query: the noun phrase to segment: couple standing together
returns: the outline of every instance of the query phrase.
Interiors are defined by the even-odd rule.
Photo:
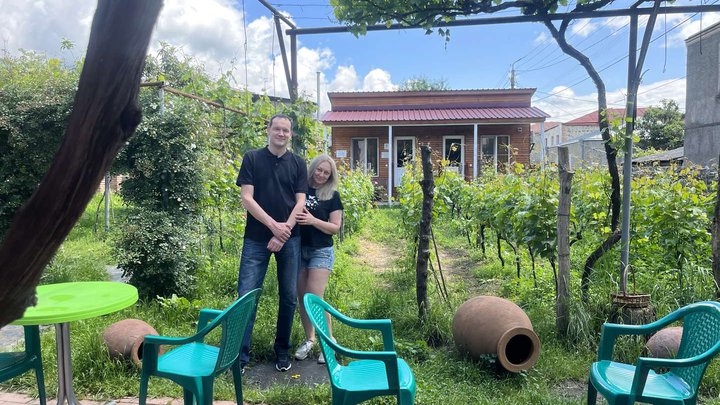
[[[308,170],[303,159],[287,150],[292,136],[292,122],[289,116],[278,114],[271,118],[268,127],[268,147],[245,153],[236,184],[241,187],[242,203],[248,213],[238,279],[239,297],[254,289],[262,287],[271,254],[276,255],[279,303],[274,346],[276,357],[275,366],[278,371],[288,371],[291,367],[289,352],[292,324],[297,301],[309,292],[322,297],[333,266],[334,256],[332,236],[340,230],[343,207],[336,189],[338,181],[335,163],[328,155],[321,155],[313,159]],[[300,360],[307,358],[313,347],[315,334],[302,303],[299,308],[306,339],[297,349],[295,357]],[[244,333],[239,361],[242,368],[249,362],[250,341],[256,315],[256,308]]]

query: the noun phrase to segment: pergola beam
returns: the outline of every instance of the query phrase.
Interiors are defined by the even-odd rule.
[[[281,19],[293,29],[297,29],[296,25],[290,20],[279,12],[279,11],[266,1],[264,0],[259,0],[260,3],[273,13],[274,16],[276,16]]]
[[[538,22],[546,20],[582,19],[593,18],[602,18],[622,16],[631,16],[650,15],[656,12],[660,14],[674,14],[708,12],[720,12],[720,4],[715,5],[682,6],[668,7],[660,7],[658,11],[653,8],[645,8],[601,10],[582,12],[557,13],[540,16],[536,15],[524,16],[493,17],[456,20],[448,22],[438,22],[434,27],[450,27],[500,24],[530,22]],[[351,28],[347,26],[338,26],[334,27],[296,28],[286,30],[287,35],[304,35],[351,32]],[[382,24],[368,26],[366,31],[380,31],[419,28],[397,23],[389,26]]]

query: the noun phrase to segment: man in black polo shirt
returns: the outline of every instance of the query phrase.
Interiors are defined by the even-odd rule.
[[[287,115],[276,115],[271,118],[268,128],[268,147],[245,153],[236,184],[241,187],[242,202],[248,213],[238,279],[238,292],[240,296],[256,288],[262,287],[271,254],[275,255],[277,266],[279,305],[275,343],[276,367],[277,371],[287,371],[292,366],[289,359],[290,337],[296,303],[296,284],[300,263],[300,242],[299,229],[296,225],[295,215],[303,209],[308,188],[306,164],[303,159],[286,149],[292,137],[292,121]],[[256,314],[254,311],[243,337],[240,361],[242,368],[248,363],[251,336]]]

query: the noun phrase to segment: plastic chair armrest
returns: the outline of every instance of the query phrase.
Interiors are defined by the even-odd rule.
[[[320,338],[335,351],[344,356],[359,359],[384,360],[397,359],[397,353],[394,351],[361,351],[349,349],[330,339],[325,332],[316,329],[316,332],[320,334]]]
[[[224,311],[213,309],[201,309],[199,315],[197,327],[197,332],[201,331],[213,320]]]
[[[392,328],[391,320],[387,319],[378,319],[366,320],[351,318],[335,310],[331,306],[325,309],[335,318],[347,325],[357,329],[372,330],[377,330],[381,332],[383,340],[383,347],[384,351],[394,351],[394,338]]]
[[[654,358],[640,357],[636,364],[636,368],[645,368],[649,369],[654,368],[676,368],[691,367],[710,361],[717,353],[720,348],[720,342],[718,342],[710,349],[703,353],[693,357],[668,359]]]
[[[653,332],[676,320],[669,316],[666,317],[652,323],[644,325],[629,325],[609,323],[603,324],[599,348],[598,357],[599,360],[612,360],[612,356],[616,338],[622,335],[645,335]]]
[[[172,337],[152,335],[146,335],[144,339],[144,346],[153,345],[153,346],[160,345],[181,345],[194,342],[198,340],[198,335],[194,335],[190,337],[182,337],[184,338],[176,337]]]

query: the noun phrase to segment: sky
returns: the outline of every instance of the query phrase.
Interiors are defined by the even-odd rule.
[[[358,38],[349,33],[303,35],[298,38],[298,68],[300,93],[313,101],[317,100],[317,72],[320,72],[320,103],[322,112],[330,108],[327,92],[395,90],[408,79],[424,77],[430,80],[444,80],[450,89],[484,89],[509,88],[511,66],[516,71],[516,87],[537,89],[532,103],[552,116],[547,120],[564,122],[596,110],[597,94],[593,83],[579,63],[563,54],[541,22],[451,28],[449,43],[436,33],[428,35],[420,29],[372,32]],[[157,52],[161,41],[177,46],[204,66],[210,75],[231,71],[235,87],[276,96],[288,96],[278,39],[274,32],[271,12],[256,0],[166,0],[150,43],[150,53]],[[74,60],[84,55],[96,2],[87,0],[40,0],[32,1],[0,0],[0,48],[14,55],[21,49],[37,51],[52,57]],[[685,97],[686,38],[720,21],[719,13],[659,15],[653,34],[638,95],[640,106],[658,105],[662,99],[674,99],[684,111]],[[629,17],[575,20],[568,30],[568,41],[588,56],[605,81],[609,107],[624,107],[627,68]],[[328,0],[268,0],[301,28],[338,26]],[[76,44],[73,49],[63,50],[60,45],[65,38]],[[699,5],[699,1],[679,0],[672,5]],[[646,19],[641,18],[638,42],[642,37]],[[630,5],[618,0],[610,8],[621,8]],[[506,11],[495,16],[510,16],[514,12]]]

